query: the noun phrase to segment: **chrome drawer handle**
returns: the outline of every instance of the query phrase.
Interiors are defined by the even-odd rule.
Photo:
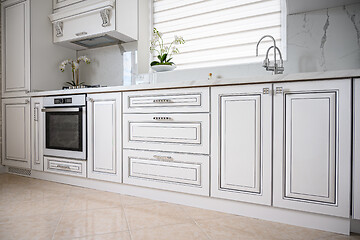
[[[70,170],[71,168],[69,166],[61,165],[56,165],[56,167]]]
[[[169,99],[154,99],[153,102],[156,103],[168,103],[173,102]]]
[[[172,120],[172,118],[170,117],[153,117],[153,120]]]
[[[170,156],[164,156],[154,155],[153,157],[158,160],[161,161],[174,161],[174,159]]]

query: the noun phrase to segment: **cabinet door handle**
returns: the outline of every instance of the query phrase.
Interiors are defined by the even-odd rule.
[[[38,109],[39,111],[38,107],[34,107],[34,121],[38,121]]]
[[[157,121],[162,120],[172,120],[172,118],[170,117],[153,117],[153,120],[159,120]]]
[[[158,160],[161,161],[174,161],[174,159],[170,156],[164,156],[154,155],[153,157]]]
[[[94,102],[94,99],[89,97],[87,97],[87,101]]]

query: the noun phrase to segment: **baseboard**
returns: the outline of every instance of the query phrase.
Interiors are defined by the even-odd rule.
[[[7,171],[6,167],[2,165],[0,165],[0,175],[2,173],[6,173]]]
[[[135,196],[161,201],[212,210],[270,221],[298,226],[349,235],[350,233],[350,219],[324,215],[291,210],[272,207],[254,204],[233,201],[194,195],[160,190],[129,185],[76,177],[44,172],[35,171],[33,170],[30,177],[61,183],[100,190]]]
[[[360,234],[360,220],[351,219],[351,232],[352,232]]]

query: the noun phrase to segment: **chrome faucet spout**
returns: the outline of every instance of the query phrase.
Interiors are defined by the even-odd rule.
[[[266,53],[266,57],[264,61],[263,66],[267,71],[273,71],[274,74],[279,74],[283,73],[284,69],[283,66],[283,62],[282,55],[280,49],[276,46],[276,42],[275,38],[270,35],[266,35],[262,37],[261,37],[256,46],[256,56],[258,56],[258,48],[260,43],[263,39],[268,38],[272,39],[273,43],[273,46],[272,46],[268,49]],[[274,53],[274,66],[271,66],[268,57],[269,52],[273,47]],[[277,52],[279,53],[280,59],[280,66],[278,66],[277,61]]]

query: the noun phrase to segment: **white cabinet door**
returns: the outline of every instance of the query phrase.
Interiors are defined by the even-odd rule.
[[[44,113],[41,111],[43,107],[43,99],[42,97],[39,97],[35,98],[31,98],[31,160],[32,164],[31,168],[34,170],[43,171],[43,159],[44,137]]]
[[[2,99],[2,114],[3,118],[2,133],[3,142],[2,149],[2,164],[4,165],[23,168],[30,168],[31,164],[30,149],[30,98],[15,98],[11,99]]]
[[[219,87],[213,87],[211,90],[212,102],[211,135],[212,181],[211,196],[241,201],[270,205],[271,203],[271,171],[272,137],[272,107],[271,84],[261,84],[263,85]]]
[[[1,43],[2,50],[2,87],[3,95],[10,94],[23,93],[30,90],[30,24],[29,1],[23,1],[11,0],[2,3],[1,11],[2,19],[2,45]]]
[[[274,84],[275,93],[274,102],[274,193],[274,206],[349,218],[350,208],[351,160],[351,79],[319,81]]]
[[[353,144],[353,202],[353,218],[360,220],[360,79],[355,79],[353,87],[354,90],[353,95],[353,104],[354,108],[353,121],[353,129],[354,133],[353,135],[354,139]]]
[[[88,143],[88,177],[90,178],[116,182],[121,182],[121,93],[105,93],[101,94],[88,94]]]

